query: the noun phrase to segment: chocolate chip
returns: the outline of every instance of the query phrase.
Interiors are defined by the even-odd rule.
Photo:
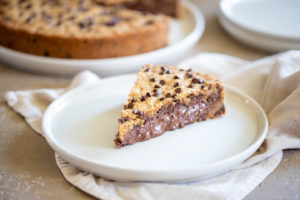
[[[71,10],[71,6],[70,8],[68,4],[66,4],[65,11],[64,9],[65,13],[70,13],[72,9]]]
[[[173,94],[172,97],[172,98],[176,98],[177,94]]]
[[[9,4],[9,2],[5,1],[0,1],[0,5],[4,6],[8,6]]]
[[[79,28],[83,29],[86,28],[86,24],[83,22],[79,22],[78,24]]]
[[[160,100],[161,101],[162,101],[166,98],[162,97],[158,99]]]
[[[146,97],[151,97],[151,95],[148,91],[146,94]]]
[[[207,118],[207,114],[205,113],[203,114],[201,114],[200,117],[202,121],[205,121]]]
[[[146,99],[145,95],[144,97],[143,95],[140,100],[143,101],[147,100]]]
[[[162,85],[165,85],[166,84],[165,80],[160,80],[160,82],[158,82]]]
[[[193,88],[193,84],[191,84],[187,87],[189,88]]]
[[[59,13],[58,16],[59,20],[60,19],[62,18],[64,14],[63,13]]]
[[[13,41],[9,41],[7,45],[9,48],[12,48],[14,43]]]
[[[163,75],[164,73],[165,72],[160,72],[159,75]]]
[[[131,100],[132,103],[133,101],[133,103],[137,101],[136,98],[133,97]]]
[[[146,26],[149,25],[153,24],[155,22],[153,20],[150,20],[146,21],[144,25]]]
[[[147,68],[143,71],[146,72],[151,72],[151,69],[149,68]]]
[[[203,85],[201,85],[201,89],[204,89],[205,86]]]
[[[62,23],[62,21],[60,19],[56,24],[56,26],[60,26]]]
[[[104,24],[104,25],[109,26],[115,26],[118,22],[119,24],[120,18],[118,17],[115,17],[111,18],[111,20],[105,23]]]
[[[161,87],[159,85],[155,85],[154,88],[158,88],[157,89]]]
[[[80,21],[78,24],[78,26],[82,29],[90,28],[90,27],[94,25],[94,22],[92,18],[89,18],[83,21]]]
[[[32,4],[29,4],[25,6],[25,10],[26,8],[27,10],[31,8],[32,8]]]
[[[27,1],[28,0],[18,0],[18,4],[21,4]]]
[[[34,13],[30,13],[32,14],[26,19],[26,23],[30,23],[36,16],[37,15],[33,12]]]
[[[105,2],[101,2],[95,1],[96,4],[100,6],[106,6]]]
[[[171,96],[170,92],[169,94],[168,92],[165,96],[166,98],[170,98]]]
[[[41,5],[44,6],[47,4],[47,0],[46,2],[45,0],[41,2]]]
[[[90,26],[94,25],[94,20],[92,18],[88,18],[87,21],[87,25]]]
[[[188,69],[187,72],[191,72],[192,70],[193,69]]]
[[[174,99],[173,102],[177,103],[175,104],[180,104],[181,103],[180,100],[176,99]]]
[[[136,109],[134,109],[133,112],[135,114],[139,114],[140,112]]]
[[[191,82],[194,84],[197,84],[199,80],[197,78],[193,78]]]
[[[71,17],[67,18],[68,21],[72,21],[77,17],[73,16],[69,16]]]
[[[176,88],[175,91],[177,93],[181,93],[181,88]]]
[[[52,15],[48,14],[44,11],[42,11],[41,15],[42,13],[42,19],[47,21],[52,19],[54,17]]]
[[[51,6],[59,6],[60,4],[58,0],[48,0],[51,4]]]
[[[174,87],[178,87],[179,85],[179,83],[177,82],[172,86]]]
[[[48,57],[49,56],[49,52],[48,51],[44,51],[44,56]]]
[[[221,96],[222,96],[222,93],[223,91],[220,87],[218,90],[218,95]]]
[[[189,78],[193,78],[193,75],[191,74],[186,74],[186,77]]]
[[[128,109],[128,107],[129,106],[125,105],[123,107],[124,110]]]
[[[156,82],[158,80],[155,78],[151,78],[150,81],[152,82]]]
[[[167,70],[166,72],[167,74],[171,74],[173,73],[169,70]]]
[[[198,98],[201,99],[202,97],[202,95],[198,95],[197,97],[193,94],[191,94],[187,96],[192,100],[196,100]]]
[[[139,118],[141,119],[145,119],[146,116],[144,112],[139,112]]]
[[[8,6],[10,4],[6,1],[2,1],[1,3],[0,1],[1,5],[6,6]]]
[[[72,55],[68,53],[66,54],[66,58],[71,59],[72,57]]]
[[[163,72],[167,71],[167,68],[163,66],[162,65],[161,69]]]
[[[209,95],[206,99],[206,100],[209,104],[213,104],[215,102],[215,98],[213,94]]]
[[[127,117],[123,117],[125,118],[121,118],[118,120],[120,124],[122,124],[129,120],[129,118]]]
[[[79,0],[79,5],[82,6],[84,4],[85,0]]]
[[[132,109],[134,107],[134,103],[132,102],[130,102],[127,107],[130,109]]]
[[[172,78],[174,79],[178,79],[180,78],[176,75]]]

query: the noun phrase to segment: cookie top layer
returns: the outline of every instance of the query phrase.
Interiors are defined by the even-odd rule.
[[[183,102],[187,105],[189,104],[191,95],[197,96],[202,95],[204,99],[212,93],[218,94],[219,88],[223,87],[221,81],[212,76],[207,74],[197,73],[190,70],[185,70],[170,66],[155,65],[145,65],[139,72],[137,76],[137,80],[129,95],[128,101],[126,103],[123,110],[122,110],[119,129],[120,137],[136,125],[140,125],[144,123],[145,117],[153,117],[161,107],[170,103],[174,104],[178,101]],[[224,94],[221,94],[219,98],[223,98]]]
[[[33,34],[38,34],[63,37],[86,38],[112,37],[116,35],[121,35],[136,32],[137,29],[146,28],[158,24],[168,22],[169,18],[162,15],[144,14],[140,12],[118,7],[105,7],[93,0],[0,0],[0,24],[3,24],[9,28],[26,31]]]

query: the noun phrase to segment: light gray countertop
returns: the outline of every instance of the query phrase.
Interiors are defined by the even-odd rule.
[[[65,86],[71,79],[64,77],[54,77],[20,71],[0,64],[0,200],[11,200],[24,199],[22,200],[41,199],[47,200],[54,199],[94,199],[94,198],[82,192],[66,182],[55,163],[54,154],[44,139],[33,131],[20,115],[11,110],[6,104],[4,100],[4,92],[11,90],[19,90],[39,88],[55,88]],[[284,154],[283,158],[279,166],[256,188],[246,197],[247,200],[254,199],[300,199],[300,150],[286,150]],[[200,0],[194,0],[204,13],[206,18],[206,30],[200,42],[188,56],[191,56],[201,52],[214,52],[223,53],[249,60],[254,60],[270,54],[246,47],[234,40],[226,34],[219,24],[216,18],[217,5],[218,1]]]

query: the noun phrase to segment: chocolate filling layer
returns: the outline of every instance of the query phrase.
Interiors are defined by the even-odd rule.
[[[144,12],[157,13],[161,13],[175,17],[177,16],[177,1],[175,0],[149,0],[141,0],[131,3],[126,3],[124,4],[126,8],[137,10]]]
[[[185,125],[190,124],[196,121],[204,121],[211,116],[217,116],[222,114],[225,112],[225,108],[222,102],[218,101],[214,101],[219,98],[219,95],[215,96],[214,94],[209,95],[205,100],[202,95],[194,96],[192,95],[190,98],[190,103],[186,106],[182,101],[176,100],[175,104],[170,103],[162,107],[157,113],[155,117],[143,116],[140,117],[145,119],[145,123],[143,125],[134,127],[129,133],[125,135],[123,142],[118,139],[120,138],[115,139],[115,144],[119,147],[129,144],[133,144],[140,141],[149,140],[149,139],[163,134],[164,132],[184,127]]]

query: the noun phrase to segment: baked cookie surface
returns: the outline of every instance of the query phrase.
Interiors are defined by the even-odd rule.
[[[167,131],[181,128],[188,124],[198,121],[203,121],[209,118],[212,119],[220,116],[225,113],[224,100],[224,87],[221,81],[210,75],[206,74],[197,73],[190,70],[184,70],[169,66],[155,65],[145,65],[139,72],[135,83],[129,94],[128,100],[125,104],[119,120],[119,129],[115,141],[117,147],[123,146],[141,141],[147,140],[160,135]]]
[[[104,58],[126,56],[145,52],[160,48],[168,44],[168,40],[169,18],[161,14],[156,15],[148,13],[144,13],[120,7],[108,7],[100,5],[95,0],[0,0],[0,45],[20,51],[37,55],[61,58],[74,58],[83,59]]]

